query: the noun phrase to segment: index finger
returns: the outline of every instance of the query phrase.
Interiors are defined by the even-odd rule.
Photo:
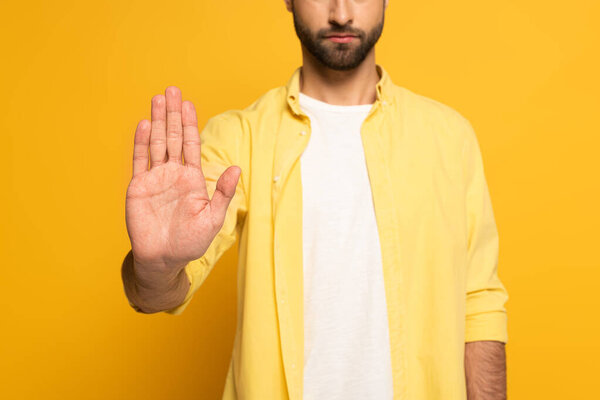
[[[183,135],[183,153],[185,164],[194,166],[200,168],[201,166],[201,146],[197,123],[197,117],[195,108],[192,102],[185,100],[182,105]]]

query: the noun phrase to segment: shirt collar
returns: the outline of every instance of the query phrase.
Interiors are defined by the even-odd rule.
[[[376,85],[376,101],[385,105],[391,103],[392,101],[391,91],[392,81],[386,70],[380,65],[376,63],[376,68],[380,78]],[[299,106],[299,86],[300,72],[302,67],[298,67],[293,73],[286,85],[287,101],[294,113],[298,115],[303,114]]]

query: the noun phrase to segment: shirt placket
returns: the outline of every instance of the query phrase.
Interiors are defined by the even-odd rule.
[[[311,131],[309,118],[300,115],[287,122],[290,127],[280,132],[277,140],[273,168],[273,186],[272,195],[274,230],[274,247],[273,251],[274,263],[275,292],[284,372],[290,400],[302,400],[303,379],[303,316],[301,311],[303,306],[302,285],[302,215],[300,171],[298,161],[308,142]]]

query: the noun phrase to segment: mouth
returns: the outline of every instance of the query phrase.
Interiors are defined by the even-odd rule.
[[[352,35],[347,35],[341,34],[339,35],[331,35],[324,37],[327,39],[337,43],[348,43],[352,41],[357,38],[356,36]]]

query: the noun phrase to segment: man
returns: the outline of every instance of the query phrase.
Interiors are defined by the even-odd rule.
[[[238,299],[237,329],[223,399],[505,399],[506,290],[497,276],[498,237],[477,139],[468,121],[451,108],[394,84],[385,70],[375,62],[374,46],[381,34],[388,0],[285,0],[302,46],[303,63],[286,85],[270,90],[244,110],[231,110],[211,118],[199,136],[193,103],[182,100],[179,88],[170,87],[152,99],[152,121],[141,120],[135,134],[133,176],[127,192],[127,226],[132,245],[121,270],[129,304],[139,312],[181,314],[220,256],[239,238]]]

